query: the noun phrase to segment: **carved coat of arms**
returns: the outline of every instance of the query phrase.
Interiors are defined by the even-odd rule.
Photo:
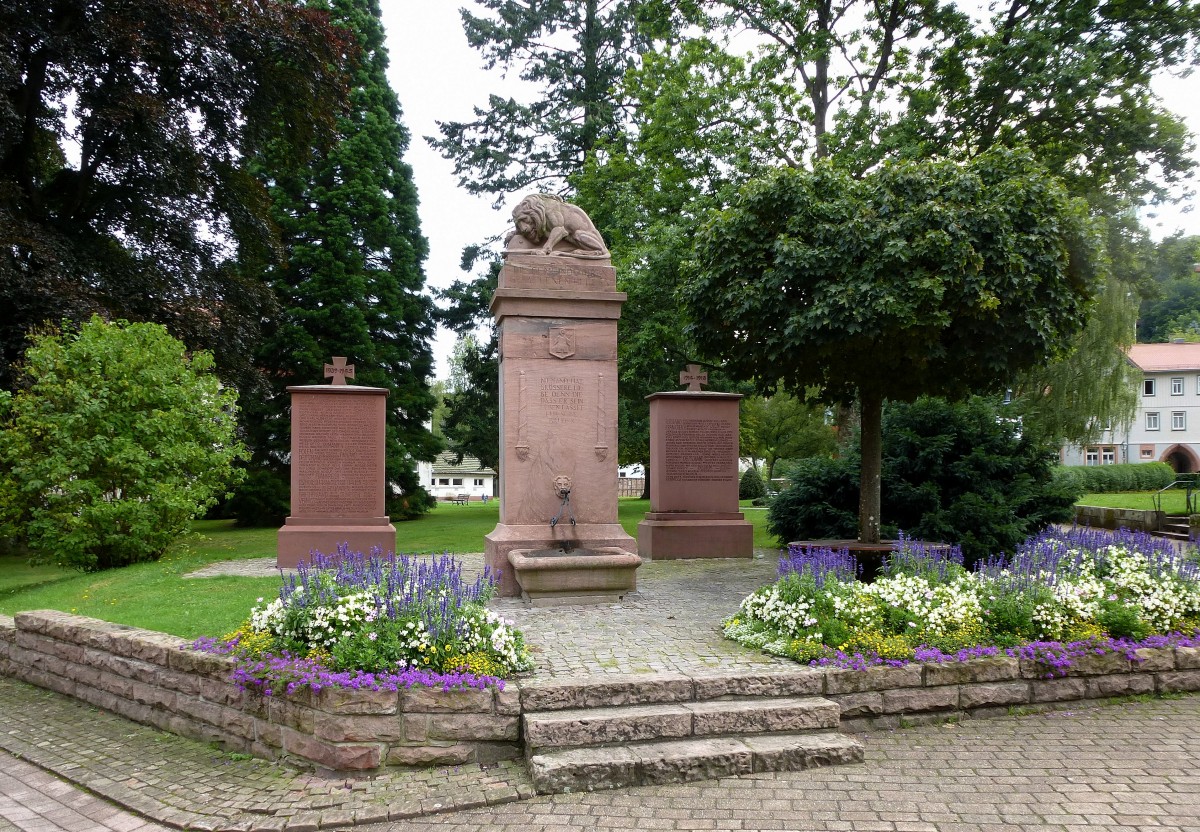
[[[576,350],[575,341],[575,331],[574,327],[552,326],[549,330],[549,351],[552,356],[560,359],[564,359],[574,355]]]

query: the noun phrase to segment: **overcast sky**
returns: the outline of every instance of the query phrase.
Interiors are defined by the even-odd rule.
[[[420,200],[421,227],[431,248],[425,266],[428,287],[442,288],[465,276],[458,266],[463,247],[505,230],[512,205],[524,194],[514,195],[501,210],[492,210],[490,197],[474,197],[459,188],[450,163],[429,147],[423,137],[438,135],[436,121],[466,121],[472,116],[472,106],[485,104],[488,93],[498,91],[505,85],[515,88],[514,78],[502,79],[498,70],[483,71],[479,53],[467,46],[458,10],[464,4],[451,0],[381,0],[390,58],[389,80],[399,98],[412,140],[405,160],[412,166]],[[1200,100],[1196,77],[1185,79],[1162,78],[1157,88],[1169,109],[1184,116],[1193,134],[1200,134]],[[1185,234],[1200,234],[1200,213],[1187,210],[1198,200],[1193,197],[1184,204],[1148,211],[1142,218],[1157,239],[1181,229]],[[447,359],[454,342],[453,334],[442,330],[434,346],[438,378],[448,375]]]

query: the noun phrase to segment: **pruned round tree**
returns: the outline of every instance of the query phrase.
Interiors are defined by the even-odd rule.
[[[996,150],[967,162],[943,161],[886,165],[858,179],[824,162],[809,170],[787,169],[747,184],[728,208],[714,215],[697,235],[695,261],[681,293],[695,341],[734,376],[751,379],[764,389],[820,387],[827,402],[860,402],[861,415],[860,541],[878,543],[882,401],[911,401],[923,394],[957,398],[1002,387],[1014,374],[1060,353],[1084,324],[1099,281],[1097,243],[1084,206],[1022,151]]]

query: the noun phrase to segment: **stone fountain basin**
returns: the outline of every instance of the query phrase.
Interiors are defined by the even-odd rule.
[[[636,590],[636,571],[642,562],[640,556],[617,548],[599,547],[575,549],[566,553],[558,549],[519,549],[508,552],[508,559],[524,598],[536,605],[580,603],[604,603],[619,600],[627,593]]]

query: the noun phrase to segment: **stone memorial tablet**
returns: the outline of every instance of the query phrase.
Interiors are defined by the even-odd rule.
[[[353,378],[353,366],[335,357],[333,365],[326,364],[326,377],[334,379],[332,385],[290,386],[292,431],[291,454],[291,513],[278,533],[277,564],[289,568],[309,559],[313,550],[330,555],[343,543],[353,551],[369,552],[376,545],[386,553],[395,551],[395,530],[385,512],[384,444],[387,389],[346,385],[345,378]]]

